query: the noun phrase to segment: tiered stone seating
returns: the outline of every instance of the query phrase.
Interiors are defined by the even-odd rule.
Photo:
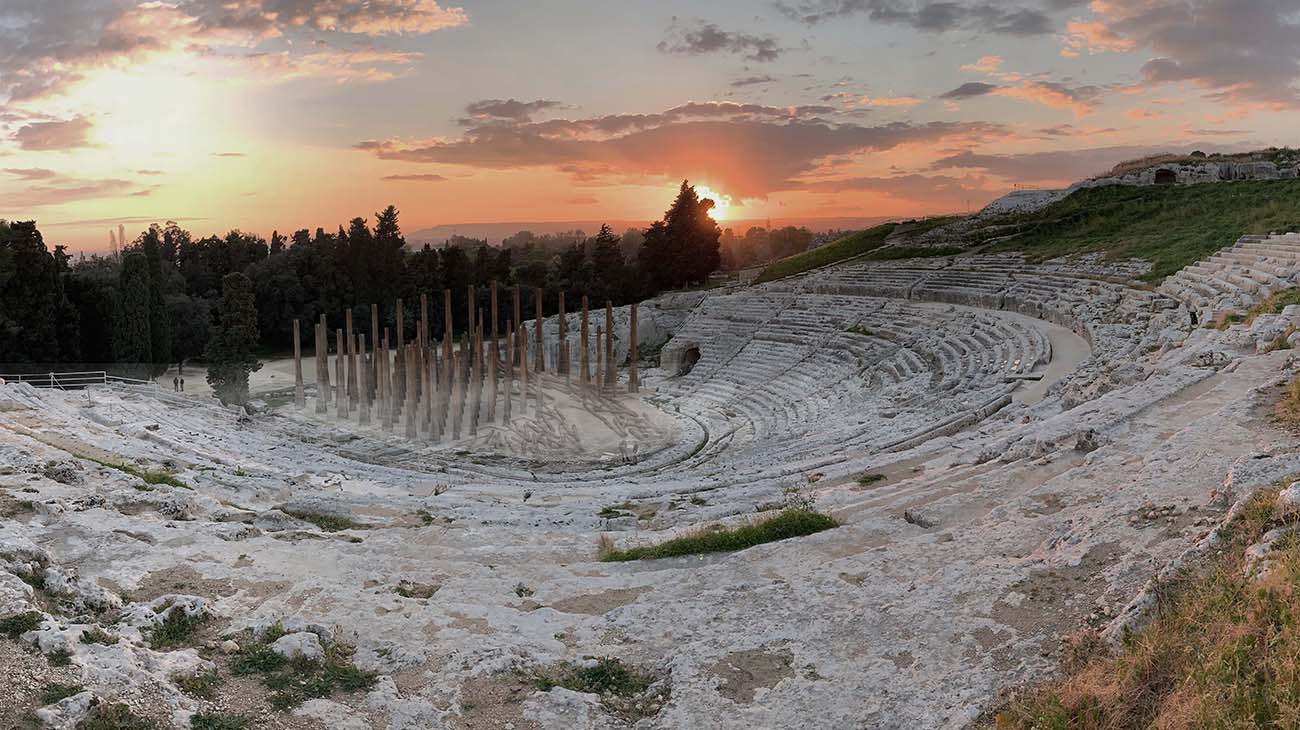
[[[1185,303],[1207,320],[1229,312],[1242,313],[1259,301],[1282,289],[1295,286],[1300,279],[1300,234],[1288,234],[1280,236],[1244,236],[1233,246],[1192,265],[1169,277],[1159,287],[1160,291]]]

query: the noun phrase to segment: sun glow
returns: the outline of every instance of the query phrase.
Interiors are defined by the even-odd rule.
[[[697,195],[701,198],[707,198],[713,201],[714,205],[709,214],[716,221],[724,221],[730,218],[732,204],[732,200],[731,196],[717,192],[705,185],[695,185]]]

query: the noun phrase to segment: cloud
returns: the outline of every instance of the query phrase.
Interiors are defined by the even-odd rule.
[[[469,118],[461,119],[460,123],[465,126],[471,126],[486,120],[530,121],[533,115],[539,112],[560,107],[561,102],[542,99],[524,103],[511,98],[506,100],[492,99],[473,102],[465,108]]]
[[[83,200],[101,198],[127,196],[140,192],[132,181],[117,179],[102,179],[88,180],[58,177],[45,184],[29,186],[0,195],[0,206],[6,206],[0,213],[5,217],[15,214],[20,217],[29,209]]]
[[[729,82],[731,87],[737,88],[754,85],[759,85],[771,83],[777,81],[775,77],[764,74],[762,75],[753,75],[739,78]]]
[[[84,117],[78,116],[68,120],[44,122],[33,122],[20,127],[13,135],[13,139],[21,149],[28,151],[46,151],[75,149],[90,146],[87,134],[91,128],[91,123]]]
[[[698,21],[686,26],[680,25],[675,17],[667,32],[668,37],[657,44],[657,49],[663,53],[679,55],[697,55],[724,52],[742,56],[747,60],[758,62],[768,62],[776,60],[783,50],[775,37],[770,35],[760,36],[723,30],[715,24]]]
[[[797,186],[800,177],[814,170],[829,158],[887,150],[910,144],[920,145],[1007,136],[1004,127],[980,122],[895,123],[870,126],[830,121],[824,117],[837,111],[831,107],[776,107],[725,102],[692,102],[655,114],[629,114],[511,124],[491,123],[468,129],[462,137],[419,140],[369,140],[355,146],[384,160],[458,165],[491,169],[543,167],[580,173],[588,178],[618,176],[631,178],[696,179],[737,198],[750,198]]]
[[[4,172],[19,179],[31,181],[38,180],[48,180],[57,177],[58,173],[52,170],[39,168],[25,168],[21,169],[15,168],[6,168]]]
[[[166,173],[160,170],[144,169],[136,170],[136,174],[144,176],[156,176],[163,175]]]
[[[975,64],[967,64],[960,67],[961,71],[991,74],[996,74],[1000,69],[1003,63],[1002,56],[987,55],[981,57]]]
[[[220,158],[238,158],[245,157],[247,154],[240,152],[219,152],[212,155],[212,156]]]
[[[1001,187],[987,187],[985,178],[977,176],[956,177],[939,175],[906,174],[892,177],[858,177],[812,182],[801,187],[806,190],[829,193],[850,192],[869,192],[911,201],[945,205],[963,205],[968,201],[982,203],[1002,193]]]
[[[863,97],[860,101],[861,104],[866,106],[887,107],[908,107],[917,105],[922,103],[921,99],[915,97],[905,96],[900,97],[879,97],[875,98],[867,97]]]
[[[1142,67],[1143,84],[1190,83],[1205,90],[1210,100],[1237,105],[1300,108],[1297,82],[1300,78],[1300,16],[1294,0],[1107,0],[1091,4],[1095,18],[1088,22],[1081,21],[1066,38],[1066,51],[1093,53],[1147,48],[1152,57]]]
[[[980,96],[988,94],[1000,88],[998,85],[981,82],[968,82],[940,95],[936,98],[948,100],[961,100]]]
[[[443,8],[436,0],[181,0],[179,7],[195,18],[201,29],[252,33],[261,36],[274,36],[298,28],[375,36],[409,34],[425,34],[444,29],[465,25],[469,20],[464,10],[458,7]]]
[[[386,181],[409,182],[442,182],[448,179],[443,176],[435,174],[396,174],[382,177],[381,180]]]
[[[1105,172],[1121,162],[1152,155],[1174,151],[1167,147],[1126,145],[1112,147],[1010,154],[983,154],[967,151],[949,156],[932,163],[932,170],[959,169],[971,169],[1015,181],[1061,183],[1066,184]]]
[[[1086,85],[1074,87],[1058,82],[1035,80],[1025,80],[1017,84],[998,88],[990,92],[996,95],[1017,98],[1053,108],[1069,109],[1079,116],[1086,115],[1095,109],[1107,89],[1093,85]]]
[[[367,37],[403,34],[423,34],[469,22],[462,8],[444,7],[433,0],[181,0],[142,2],[118,0],[7,0],[0,4],[0,98],[21,102],[61,93],[96,69],[123,68],[166,54],[197,55],[225,60],[264,80],[267,70],[291,70],[290,79],[316,72],[335,78],[361,79],[391,77],[395,72],[378,70],[362,73],[358,68],[370,53],[373,63],[408,62],[419,54],[396,55],[371,49],[313,51],[312,41],[325,32]],[[256,52],[260,43],[282,37],[290,50],[274,53]]]
[[[800,0],[792,4],[778,0],[777,7],[790,18],[810,25],[856,15],[864,15],[876,23],[906,25],[923,32],[940,33],[957,30],[965,30],[1019,36],[1043,35],[1052,32],[1052,18],[1047,12],[1034,8],[1009,7],[1000,2],[961,3],[949,0],[914,2],[907,0]]]
[[[599,203],[598,199],[592,196],[576,196],[566,200],[565,202],[572,205],[594,205]]]

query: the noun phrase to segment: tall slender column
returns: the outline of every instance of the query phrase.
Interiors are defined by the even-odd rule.
[[[378,380],[376,368],[378,359],[372,356],[376,349],[380,340],[379,313],[377,304],[371,303],[371,326],[368,341],[372,355],[367,367],[368,381],[367,387],[373,390],[369,398],[372,406],[378,397],[373,392],[377,387]]]
[[[539,375],[545,371],[544,339],[543,330],[543,290],[539,286],[535,291],[535,308],[536,312],[535,323],[535,344],[534,370]]]
[[[333,392],[330,386],[329,363],[329,331],[325,314],[321,313],[319,321],[322,345],[320,360],[320,366],[317,371],[318,393],[322,393],[327,404],[331,401]]]
[[[604,355],[605,351],[602,346],[603,342],[602,337],[603,332],[602,327],[598,325],[596,328],[596,350],[597,356],[595,368],[595,383],[598,390],[603,389],[604,381],[603,368],[604,370]]]
[[[305,408],[305,402],[301,356],[300,327],[300,319],[294,319],[292,323],[294,354],[295,382],[294,402],[296,407],[300,409]]]
[[[364,426],[369,425],[371,413],[370,385],[368,375],[370,368],[366,361],[366,340],[364,334],[358,332],[356,346],[357,354],[361,368],[359,372],[359,405],[358,424]]]
[[[614,323],[612,302],[607,300],[606,307],[606,323],[605,328],[606,346],[605,361],[607,385],[617,385],[617,365],[615,361],[614,336]]]
[[[638,357],[638,338],[637,325],[638,305],[634,302],[630,306],[629,341],[629,364],[628,389],[630,393],[639,393],[639,382],[637,361]]]
[[[394,369],[396,397],[394,399],[395,415],[401,413],[404,407],[406,384],[407,362],[404,317],[404,301],[399,297],[395,304],[395,360]]]
[[[491,281],[490,300],[491,321],[487,355],[488,391],[487,412],[486,417],[489,422],[495,422],[498,393],[499,333],[498,319],[499,315],[497,281]]]
[[[417,435],[417,409],[415,404],[416,398],[416,348],[413,343],[405,345],[403,354],[405,362],[404,372],[405,376],[405,403],[403,409],[405,420],[405,435],[408,440],[414,440]]]
[[[558,302],[559,306],[558,313],[558,330],[559,350],[557,354],[557,372],[567,376],[569,372],[569,368],[567,344],[567,325],[565,313],[565,293],[562,288],[559,292]]]
[[[507,320],[506,331],[507,353],[504,370],[504,399],[502,413],[502,423],[508,426],[510,422],[514,365],[514,326],[512,320]]]
[[[323,325],[318,321],[314,327],[316,375],[316,406],[315,411],[318,415],[327,413],[328,391],[329,393],[327,355],[328,343],[325,339]]]
[[[336,329],[336,386],[335,397],[337,418],[341,421],[347,418],[348,414],[345,371],[346,355],[345,334],[343,329]]]
[[[582,298],[582,305],[580,327],[580,366],[581,382],[588,385],[591,381],[590,363],[589,320],[588,299],[585,294]]]
[[[356,409],[357,387],[355,364],[355,343],[353,325],[353,313],[352,308],[348,307],[345,312],[345,345],[347,354],[345,358],[346,380],[346,393],[348,400],[348,413]]]
[[[472,437],[477,435],[478,424],[482,402],[482,389],[483,379],[481,355],[482,345],[482,331],[481,312],[478,316],[478,321],[474,321],[475,315],[471,313],[473,335],[470,341],[470,375],[469,394],[470,398],[469,415],[469,435]]]
[[[375,394],[376,392],[377,416],[381,429],[387,430],[389,426],[388,417],[387,376],[387,368],[388,328],[384,327],[380,340],[374,348],[374,367],[376,375]]]
[[[465,354],[463,349],[458,352],[453,352],[452,382],[451,403],[450,407],[451,437],[454,441],[460,439],[464,406],[464,386],[466,378],[463,373],[462,362]]]

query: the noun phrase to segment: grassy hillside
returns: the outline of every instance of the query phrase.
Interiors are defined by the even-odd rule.
[[[912,237],[960,219],[956,216],[947,216],[897,223],[888,223],[855,233],[815,249],[770,263],[757,279],[757,283],[775,280],[848,259],[860,257],[870,260],[885,260],[889,259],[952,254],[955,249],[912,249],[880,248],[891,234]]]
[[[1061,730],[1108,729],[1291,728],[1300,716],[1300,562],[1300,539],[1292,530],[1272,544],[1272,571],[1259,581],[1246,576],[1246,548],[1271,529],[1281,526],[1295,529],[1296,513],[1275,514],[1273,489],[1258,494],[1227,529],[1217,552],[1163,589],[1148,625],[1127,637],[1119,651],[1111,652],[1095,640],[1078,639],[1066,657],[1063,676],[1012,700],[988,725],[1017,730]]]
[[[1155,281],[1232,243],[1243,234],[1283,230],[1300,230],[1300,180],[1290,180],[1173,186],[1131,187],[1116,186],[1081,190],[1046,209],[1008,219],[1018,233],[993,245],[989,251],[1022,251],[1038,260],[1073,253],[1100,251],[1112,258],[1136,257],[1152,261],[1154,269],[1146,278]]]
[[[1139,258],[1153,262],[1153,270],[1144,278],[1154,282],[1233,243],[1244,234],[1300,230],[1300,179],[1172,186],[1112,186],[1080,190],[1060,202],[1039,211],[994,219],[961,233],[966,249],[987,245],[986,252],[1023,252],[1035,261],[1069,254],[1101,252],[1114,259]],[[960,251],[956,248],[910,248],[908,239],[956,219],[950,217],[879,226],[848,236],[825,246],[771,263],[760,275],[758,282],[774,280],[852,258],[885,259],[908,256],[949,255]],[[882,247],[890,234],[896,234],[889,247]]]

